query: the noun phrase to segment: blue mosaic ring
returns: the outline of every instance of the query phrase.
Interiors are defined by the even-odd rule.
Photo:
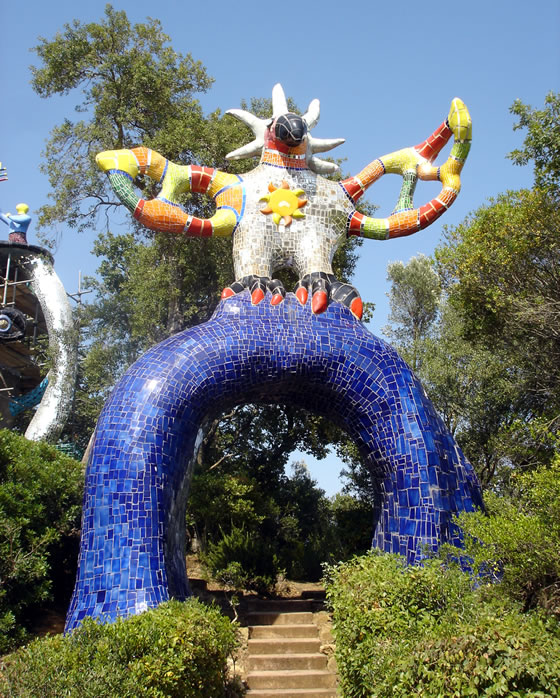
[[[210,321],[171,337],[146,353],[122,378],[100,416],[87,471],[79,570],[65,630],[75,629],[87,615],[108,621],[145,611],[172,597],[183,599],[190,594],[185,565],[185,517],[188,489],[197,450],[203,436],[206,422],[239,403],[289,403],[326,417],[343,427],[356,444],[372,476],[375,491],[373,547],[404,555],[411,564],[421,558],[426,548],[437,549],[443,540],[459,543],[459,534],[452,522],[453,513],[482,506],[480,488],[472,469],[433,408],[417,378],[391,346],[369,333],[345,306],[333,301],[322,315],[312,315],[309,304],[302,307],[292,293],[281,304],[272,307],[268,299],[253,307],[248,291],[221,302]]]

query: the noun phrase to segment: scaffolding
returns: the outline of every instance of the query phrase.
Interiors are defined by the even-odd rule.
[[[48,332],[44,314],[40,304],[32,289],[33,277],[27,265],[30,255],[40,254],[52,261],[50,253],[42,247],[22,245],[0,241],[0,413],[1,419],[0,426],[9,426],[10,418],[10,404],[13,400],[30,393],[40,386],[46,374],[44,349]]]

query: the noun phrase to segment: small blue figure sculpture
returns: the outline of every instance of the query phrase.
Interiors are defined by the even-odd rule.
[[[29,209],[28,205],[24,203],[21,203],[16,205],[17,214],[13,215],[9,213],[5,214],[0,210],[0,218],[5,224],[9,226],[10,231],[9,236],[9,241],[23,244],[27,244],[26,234],[32,219],[27,213]]]

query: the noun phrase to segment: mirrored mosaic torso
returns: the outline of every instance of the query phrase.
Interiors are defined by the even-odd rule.
[[[332,260],[337,247],[346,238],[347,220],[355,208],[339,184],[320,176],[308,169],[296,170],[281,169],[263,162],[251,172],[243,176],[239,186],[244,188],[245,212],[234,234],[233,245],[233,256],[235,275],[237,279],[253,274],[259,276],[272,277],[275,271],[287,267],[295,267],[300,276],[316,272],[332,273]],[[262,199],[269,193],[269,185],[273,185],[278,192],[290,192],[293,199],[295,190],[303,190],[302,198],[307,201],[299,210],[303,215],[286,224],[283,219],[276,223],[272,214],[262,214],[267,202]],[[278,212],[282,211],[282,197],[278,196],[276,207]],[[282,189],[282,182],[287,182],[289,189]]]

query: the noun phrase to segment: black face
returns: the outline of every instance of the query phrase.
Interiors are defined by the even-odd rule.
[[[307,133],[307,126],[302,117],[292,113],[287,113],[277,118],[274,125],[274,137],[292,147],[299,145],[302,143]]]

